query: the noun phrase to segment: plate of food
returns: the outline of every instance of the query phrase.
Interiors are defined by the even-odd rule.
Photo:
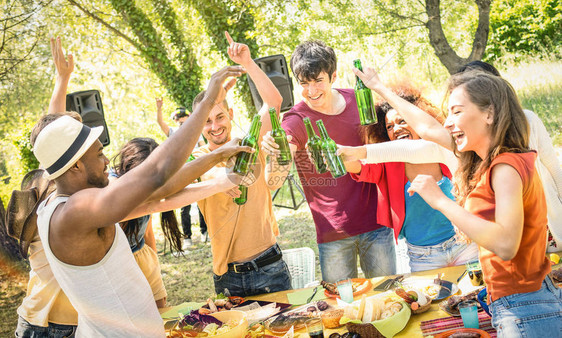
[[[316,301],[285,312],[267,319],[264,323],[266,329],[277,335],[284,335],[293,326],[295,331],[305,328],[305,322],[312,317],[319,317],[322,312],[334,308],[324,301]]]
[[[403,280],[399,285],[407,291],[412,290],[418,290],[420,291],[433,301],[445,299],[446,298],[457,293],[459,290],[458,286],[454,283],[445,280],[437,279],[409,277]]]
[[[359,278],[351,279],[352,283],[353,297],[366,293],[372,289],[372,284],[369,279]],[[339,292],[335,283],[329,283],[321,280],[321,284],[325,290],[324,292],[327,297],[332,298],[340,298]]]
[[[210,315],[202,314],[197,310],[193,310],[178,321],[171,327],[166,327],[167,337],[179,338],[188,337],[240,337],[244,335],[248,327],[248,324],[245,313],[238,311],[227,311],[217,312]]]
[[[440,333],[434,336],[437,338],[454,338],[458,337],[477,338],[481,337],[482,338],[491,338],[490,334],[485,331],[480,329],[470,328],[457,328]]]
[[[467,294],[463,295],[452,295],[449,299],[442,301],[439,305],[440,309],[452,316],[461,316],[458,307],[459,303],[464,301],[471,300],[477,301],[477,296],[479,292],[482,288],[473,291]],[[478,311],[483,311],[481,304],[477,302]]]

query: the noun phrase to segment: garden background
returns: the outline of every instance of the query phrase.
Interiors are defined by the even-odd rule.
[[[165,138],[156,123],[155,97],[164,96],[164,118],[169,125],[175,125],[168,117],[177,106],[191,107],[191,100],[205,86],[211,74],[230,62],[226,54],[227,43],[223,32],[228,30],[235,40],[249,45],[254,58],[282,53],[288,61],[295,46],[308,39],[321,39],[336,50],[338,61],[336,87],[353,87],[355,79],[351,69],[353,59],[361,58],[364,65],[384,66],[380,75],[385,82],[411,80],[437,105],[441,107],[444,84],[451,71],[468,60],[481,59],[493,63],[516,90],[525,108],[535,111],[544,122],[556,147],[562,145],[562,115],[559,110],[562,105],[562,4],[557,0],[477,0],[468,2],[451,0],[167,0],[0,0],[0,197],[5,207],[13,189],[17,189],[24,173],[38,166],[27,141],[30,129],[39,116],[46,113],[54,84],[54,71],[49,48],[49,37],[60,36],[66,51],[74,55],[76,65],[68,92],[92,89],[100,90],[111,141],[105,151],[109,158],[128,140],[137,136],[153,137],[161,143]],[[202,301],[213,294],[210,248],[201,242],[183,257],[175,257],[164,249],[162,236],[155,216],[155,225],[164,281],[169,293],[168,302],[174,304],[189,300]],[[16,310],[25,294],[29,266],[26,261],[18,259],[12,242],[6,238],[3,221],[0,236],[0,336],[12,336],[17,320]],[[305,203],[296,211],[276,208],[281,234],[278,240],[283,249],[308,246],[317,252],[314,226]],[[246,129],[251,115],[255,112],[244,76],[227,97],[233,103],[236,123]],[[301,100],[297,85],[293,78],[295,102]],[[234,127],[234,134],[243,135],[244,130]]]

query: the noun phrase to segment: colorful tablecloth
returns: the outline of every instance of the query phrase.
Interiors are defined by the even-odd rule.
[[[435,335],[442,332],[457,328],[463,328],[463,323],[461,317],[445,317],[421,322],[420,327],[424,336]],[[491,337],[497,337],[497,332],[492,326],[491,322],[491,318],[488,314],[483,311],[478,313],[480,330],[481,329],[489,333]]]

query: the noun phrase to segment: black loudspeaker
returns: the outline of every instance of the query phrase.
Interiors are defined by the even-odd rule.
[[[86,90],[88,91],[83,91],[67,94],[66,99],[66,111],[76,111],[81,115],[84,124],[89,127],[103,126],[105,128],[99,138],[104,147],[110,144],[110,140],[107,126],[105,121],[102,102],[99,90]]]
[[[285,58],[282,54],[279,54],[255,59],[256,64],[264,71],[282,95],[283,99],[281,107],[281,112],[286,111],[293,107],[294,103],[293,92],[293,84],[289,74],[287,64]],[[263,102],[253,81],[252,81],[248,75],[248,81],[254,104],[259,112],[263,104]]]

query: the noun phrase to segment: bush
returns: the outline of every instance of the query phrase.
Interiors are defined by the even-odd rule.
[[[513,53],[517,55],[523,55],[554,54],[560,56],[561,52],[560,47],[562,40],[562,6],[558,0],[541,0],[523,1],[502,0],[493,3],[490,15],[490,33],[485,60],[494,61],[506,53]]]

